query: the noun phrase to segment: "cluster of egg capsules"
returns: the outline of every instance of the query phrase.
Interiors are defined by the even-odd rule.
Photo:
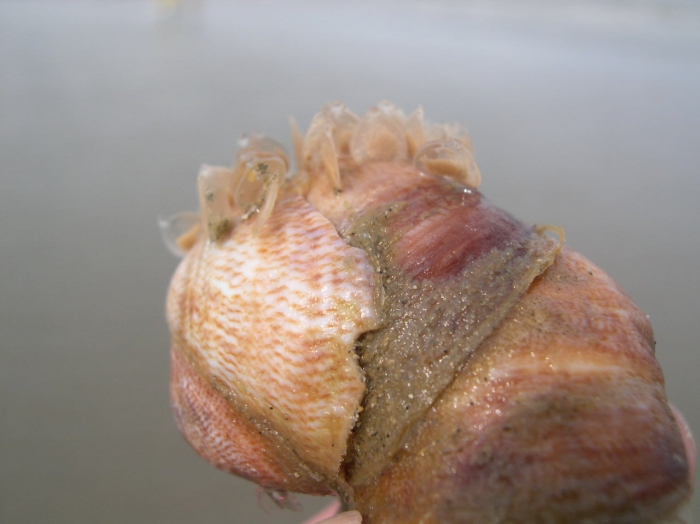
[[[282,185],[292,177],[303,192],[310,181],[323,176],[335,192],[342,191],[342,171],[369,162],[413,161],[414,166],[423,173],[449,177],[471,188],[477,188],[481,183],[481,174],[472,154],[472,144],[467,130],[459,124],[427,124],[423,118],[423,111],[420,107],[407,117],[399,108],[388,102],[383,102],[367,111],[364,116],[358,117],[343,104],[337,102],[326,105],[313,119],[305,137],[293,119],[291,123],[297,167],[297,172],[291,176],[289,159],[282,144],[269,137],[257,133],[241,137],[233,168],[204,165],[199,169],[198,182],[201,216],[189,211],[158,220],[166,245],[175,254],[181,256],[195,244],[203,228],[207,231],[209,240],[214,242],[230,232],[238,222],[257,215],[255,231],[259,231],[272,212]]]

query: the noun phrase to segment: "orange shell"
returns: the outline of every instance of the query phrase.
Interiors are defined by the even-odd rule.
[[[362,513],[364,524],[504,523],[620,523],[678,522],[677,511],[691,494],[691,451],[667,402],[649,320],[608,276],[589,261],[486,202],[475,187],[481,180],[463,127],[423,125],[421,108],[408,118],[393,105],[384,102],[360,119],[340,104],[331,104],[315,117],[305,138],[295,132],[299,172],[281,182],[279,168],[289,164],[279,144],[259,135],[245,147],[249,177],[236,180],[236,191],[251,196],[239,210],[230,184],[238,170],[206,167],[200,179],[203,224],[188,231],[177,249],[189,249],[172,280],[167,302],[167,316],[172,335],[172,400],[178,426],[195,449],[212,464],[268,488],[318,494],[337,493]],[[276,171],[264,163],[272,157]]]
[[[173,351],[180,366],[188,366],[202,378],[252,423],[248,434],[257,432],[276,442],[282,453],[292,454],[311,467],[314,478],[336,478],[365,388],[353,345],[360,334],[378,324],[374,304],[374,273],[364,252],[346,245],[329,221],[299,197],[291,195],[279,202],[260,235],[255,235],[249,222],[241,224],[227,239],[219,243],[201,241],[188,252],[173,278],[167,302],[167,317],[173,337]],[[284,489],[288,485],[245,465],[231,448],[231,456],[215,458],[228,464],[227,468],[266,487]],[[201,388],[183,387],[179,382],[182,375],[177,370],[174,377],[175,405],[200,402]],[[198,439],[190,438],[196,449],[206,455]],[[185,435],[193,435],[198,431],[185,429]],[[245,453],[250,455],[252,446],[245,446]],[[196,417],[187,420],[201,423]]]

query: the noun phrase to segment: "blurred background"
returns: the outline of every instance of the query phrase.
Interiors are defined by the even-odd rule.
[[[0,1],[0,517],[2,523],[299,523],[328,501],[299,496],[304,512],[279,511],[256,496],[256,486],[220,472],[199,459],[179,435],[171,418],[168,395],[169,337],[163,311],[167,284],[178,262],[161,243],[156,217],[197,207],[196,174],[200,163],[230,165],[239,134],[258,130],[291,144],[286,120],[291,114],[305,127],[321,104],[340,99],[358,113],[387,98],[411,112],[420,103],[431,121],[461,121],[471,130],[484,180],[483,191],[493,201],[526,221],[565,226],[567,242],[607,270],[651,317],[670,398],[684,412],[697,436],[700,432],[700,350],[700,8],[696,1],[466,1],[300,2],[266,1],[105,1]]]

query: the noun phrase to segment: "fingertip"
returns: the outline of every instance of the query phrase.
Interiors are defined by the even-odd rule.
[[[339,499],[336,499],[323,509],[308,520],[302,524],[319,524],[323,522],[327,524],[327,520],[335,516],[340,510],[341,504]]]
[[[330,518],[322,521],[318,524],[361,524],[362,519],[360,513],[354,510],[341,513]]]

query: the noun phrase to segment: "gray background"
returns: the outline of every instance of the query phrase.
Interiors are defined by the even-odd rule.
[[[253,485],[215,470],[197,457],[179,435],[171,419],[168,397],[168,334],[162,309],[168,281],[178,262],[162,246],[155,217],[197,207],[195,175],[200,163],[229,164],[239,133],[258,130],[290,142],[285,118],[292,114],[305,126],[319,106],[337,98],[359,112],[388,97],[409,111],[421,103],[431,121],[459,120],[471,129],[484,179],[483,190],[492,200],[526,221],[564,225],[569,243],[605,268],[652,318],[670,397],[700,434],[698,329],[700,325],[700,20],[695,2],[446,2],[254,2],[161,4],[136,2],[0,2],[0,522],[298,523],[324,502],[302,496],[304,514],[261,509]]]

